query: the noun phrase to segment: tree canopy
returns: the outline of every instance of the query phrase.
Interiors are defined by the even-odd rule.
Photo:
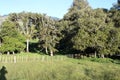
[[[87,1],[88,0],[74,0],[72,6],[64,16],[63,19],[57,20],[52,17],[48,16],[45,14],[41,14],[28,12],[14,13],[9,14],[7,19],[2,24],[0,28],[0,52],[3,53],[17,53],[23,51],[30,52],[29,48],[31,47],[31,40],[38,39],[38,42],[35,42],[39,45],[33,46],[33,48],[37,46],[38,50],[50,55],[53,56],[55,53],[60,52],[76,54],[76,53],[89,56],[93,55],[96,57],[102,57],[114,55],[120,53],[120,17],[119,2],[115,5],[109,10],[102,8],[92,9]]]

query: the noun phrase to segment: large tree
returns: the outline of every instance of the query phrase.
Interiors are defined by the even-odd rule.
[[[44,51],[45,49],[46,54],[50,54],[50,56],[53,56],[54,52],[58,51],[57,50],[56,48],[56,44],[57,44],[59,39],[58,36],[59,32],[57,26],[55,26],[55,21],[50,17],[45,15],[44,14],[42,18],[41,16],[41,20],[39,24],[40,24],[39,27],[39,40],[40,46]]]
[[[19,52],[24,51],[25,47],[24,42],[24,37],[17,31],[16,26],[13,22],[9,21],[4,21],[6,22],[3,22],[0,33],[2,42],[0,49],[1,52],[3,53],[7,52],[9,54],[11,52],[15,53],[13,52]]]
[[[27,13],[23,12],[18,14],[14,13],[10,14],[9,19],[15,23],[17,27],[17,28],[19,31],[20,32],[25,36],[26,40],[26,52],[29,52],[29,45],[30,39],[31,39],[35,36],[37,36],[37,29],[39,21],[39,19],[41,16],[41,14],[36,14],[38,13],[35,14],[31,13]]]
[[[117,24],[117,28],[119,25],[119,21],[118,17],[114,19],[115,15],[114,16],[106,9],[91,9],[91,8],[86,0],[74,0],[73,5],[69,10],[67,14],[64,16],[63,23],[67,23],[68,24],[63,27],[69,27],[66,29],[64,28],[62,32],[64,32],[63,35],[64,35],[62,43],[63,42],[65,42],[64,40],[69,39],[69,41],[65,43],[64,44],[68,43],[67,44],[68,46],[72,46],[73,48],[73,49],[77,50],[81,52],[81,51],[88,54],[89,50],[91,53],[95,53],[95,57],[96,55],[96,53],[102,57],[105,55],[111,54],[112,55],[119,51],[119,36],[117,36],[116,37],[116,33],[117,35],[119,30],[115,29],[114,26],[115,25]],[[114,41],[111,41],[114,34],[115,37],[113,38],[115,38]],[[108,45],[112,45],[115,47],[113,48]],[[117,22],[112,21],[114,20],[117,20]],[[113,19],[110,18],[113,16]],[[116,32],[113,34],[111,33],[114,32]],[[67,32],[67,36],[66,34]],[[70,48],[69,49],[70,51]]]
[[[62,31],[61,31],[63,35],[63,37],[60,41],[60,49],[62,49],[62,48],[67,51],[69,50],[69,51],[73,49],[74,43],[73,45],[72,39],[78,32],[81,27],[79,23],[79,20],[85,18],[85,16],[89,16],[89,14],[91,10],[91,8],[86,0],[74,0],[72,6],[69,10],[67,14],[66,13],[63,19],[63,20],[60,21],[61,27],[63,27]]]

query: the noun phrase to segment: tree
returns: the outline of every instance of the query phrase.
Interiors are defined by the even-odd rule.
[[[120,16],[120,11],[115,9],[111,9],[109,12],[109,17],[112,21],[114,25],[114,27],[119,28],[120,26],[120,19],[119,14]]]
[[[56,48],[56,44],[57,44],[59,39],[58,38],[58,31],[56,26],[55,25],[55,21],[51,18],[45,15],[42,17],[41,16],[41,20],[39,28],[39,41],[41,48],[43,48],[45,50],[46,54],[49,54],[50,52],[50,56],[53,56],[54,52],[58,51],[57,50]]]
[[[3,22],[0,33],[1,34],[2,44],[0,48],[0,51],[3,53],[7,52],[9,55],[11,51],[12,52],[13,52],[14,55],[14,52],[19,52],[24,51],[25,47],[24,43],[23,40],[24,42],[24,37],[17,31],[15,27],[16,27],[14,23],[10,21],[7,21]]]
[[[88,3],[87,0],[74,0],[72,6],[69,10],[67,14],[65,14],[64,18],[65,20],[74,21],[81,17],[85,15],[84,13],[86,12],[90,12],[89,11],[91,8]]]
[[[120,0],[117,0],[117,3],[112,5],[114,6],[110,9],[115,9],[120,10]]]
[[[119,5],[119,0],[117,4],[118,4],[118,7],[115,7],[113,6],[109,11],[108,15],[109,21],[108,22],[110,27],[112,24],[112,28],[109,33],[109,41],[108,45],[111,50],[110,51],[115,54],[118,54],[120,51],[120,47],[119,49],[120,45],[120,42],[119,44],[120,40],[119,41],[120,37],[120,34],[119,36],[120,28],[120,19],[119,14],[120,16],[120,12],[119,7],[118,9]]]
[[[11,36],[11,38],[7,36],[3,38],[3,43],[0,49],[2,53],[8,52],[6,53],[9,54],[10,54],[11,51],[14,55],[16,51],[18,53],[19,53],[23,51],[24,51],[25,47],[25,45],[18,40],[19,39],[13,38]]]
[[[62,47],[64,45],[66,52],[68,49],[70,51],[71,50],[75,50],[73,49],[74,43],[72,42],[72,38],[77,35],[78,32],[80,28],[83,28],[79,25],[83,25],[79,23],[79,20],[85,18],[85,16],[89,16],[90,11],[91,13],[91,8],[86,0],[74,0],[72,7],[70,8],[67,14],[66,13],[62,21],[61,22],[62,24],[60,25],[64,27],[65,28],[61,31],[63,35],[63,39],[61,39],[60,44],[61,42],[60,47]],[[62,43],[63,45],[61,45]]]
[[[83,18],[79,18],[78,23],[80,27],[80,30],[79,30],[77,35],[74,38],[73,36],[72,42],[75,44],[74,47],[76,49],[84,51],[88,50],[89,47],[92,50],[94,50],[90,53],[95,53],[95,57],[97,52],[97,55],[102,55],[100,56],[105,57],[103,56],[109,53],[106,50],[106,45],[107,47],[106,43],[108,36],[109,30],[109,26],[107,26],[106,19],[107,19],[107,15],[104,11],[104,9],[95,9],[97,10],[92,10],[85,14]]]
[[[10,15],[9,19],[15,23],[17,27],[17,28],[19,31],[20,32],[25,36],[26,40],[26,52],[29,52],[29,44],[30,40],[34,35],[37,31],[36,29],[37,23],[39,21],[36,21],[40,18],[38,17],[42,15],[40,15],[31,13],[27,13],[23,12],[22,13],[16,14],[15,13],[11,14]]]
[[[115,53],[110,53],[110,51],[114,51],[116,52],[118,47],[117,44],[115,49],[109,47],[108,49],[108,45],[112,43],[108,43],[110,39],[109,38],[111,34],[110,32],[112,31],[113,27],[112,23],[109,21],[111,20],[108,16],[107,14],[109,14],[108,11],[109,10],[103,9],[91,9],[88,4],[86,0],[75,0],[73,3],[73,4],[72,8],[70,8],[68,13],[64,16],[64,21],[67,21],[68,25],[68,30],[63,30],[69,33],[68,34],[67,36],[72,38],[69,38],[71,42],[68,44],[71,45],[72,43],[73,49],[74,49],[84,52],[86,55],[85,51],[86,53],[86,49],[88,53],[88,47],[90,51],[90,48],[93,54],[94,52],[96,57],[96,53],[102,57],[104,57],[104,55],[113,54]],[[69,36],[71,35],[69,34],[75,34],[73,35]],[[68,31],[69,29],[70,31],[69,32]],[[72,29],[71,31],[70,29]],[[117,40],[119,40],[118,38]]]

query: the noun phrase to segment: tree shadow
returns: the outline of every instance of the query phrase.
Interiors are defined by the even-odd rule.
[[[30,52],[35,53],[39,53],[40,49],[39,48],[39,44],[34,42],[30,42],[30,48],[29,46]]]
[[[3,67],[0,69],[0,80],[7,80],[5,75],[8,73],[5,66],[1,66]]]
[[[67,30],[69,31],[65,30],[61,31],[61,32],[64,36],[56,46],[59,51],[62,50],[60,51],[66,52],[63,54],[71,53],[69,54],[73,54],[79,51],[73,48],[74,44],[72,41],[72,37],[73,39],[74,35],[75,37],[78,32],[80,28],[78,27],[76,27],[70,30],[71,31]],[[78,23],[74,23],[72,24],[76,24]]]

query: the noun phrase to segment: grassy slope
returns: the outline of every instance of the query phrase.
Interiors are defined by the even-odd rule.
[[[52,60],[50,59],[46,61],[34,62],[27,62],[11,63],[0,63],[0,68],[2,68],[2,66],[5,66],[8,73],[6,75],[7,80],[119,80],[120,78],[120,65],[118,64],[113,63],[109,62],[104,62],[103,60],[104,63],[99,62],[95,62],[88,60],[81,60],[71,59],[66,57],[66,59],[64,60],[56,60],[58,61]],[[52,57],[55,58],[57,57]],[[32,54],[31,56],[33,56]]]

